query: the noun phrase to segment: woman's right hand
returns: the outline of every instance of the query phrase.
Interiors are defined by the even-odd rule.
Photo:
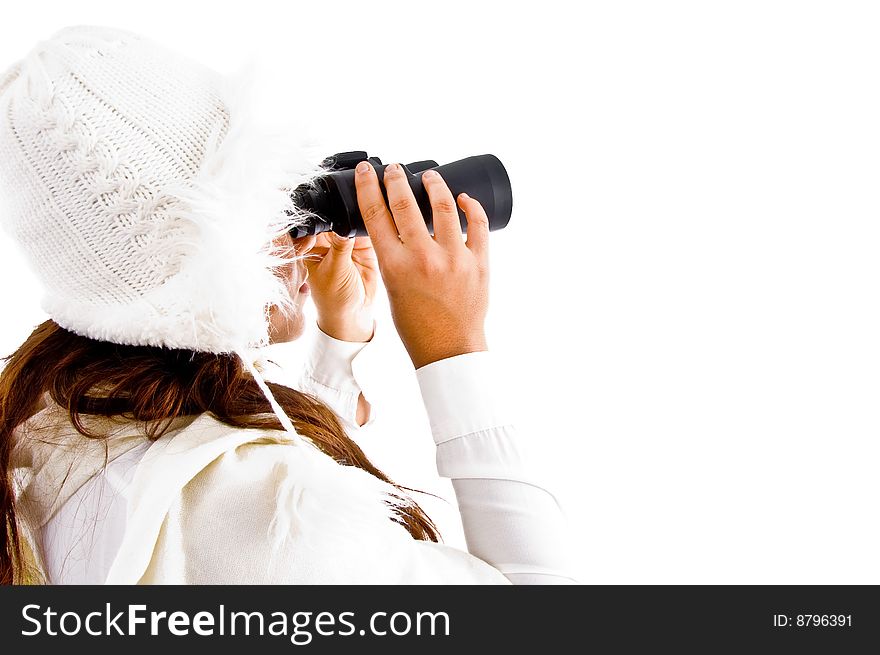
[[[377,256],[379,267],[388,295],[394,324],[416,369],[433,362],[460,354],[487,350],[484,327],[488,304],[488,219],[480,203],[464,194],[459,194],[458,201],[467,219],[467,239],[464,243],[454,197],[440,175],[432,171],[423,174],[422,180],[430,200],[433,213],[434,237],[430,233],[402,169],[396,163],[386,167],[383,180],[388,199],[386,207],[375,168],[367,162],[361,162],[356,169],[355,179],[359,208]]]

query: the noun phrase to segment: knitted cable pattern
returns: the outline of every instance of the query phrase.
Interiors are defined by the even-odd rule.
[[[0,78],[0,194],[4,200],[0,220],[21,246],[47,290],[42,306],[57,323],[79,334],[116,343],[163,346],[213,352],[239,352],[268,342],[268,306],[290,304],[285,285],[273,272],[284,261],[271,245],[273,239],[307,217],[291,205],[289,189],[322,173],[316,151],[286,135],[266,131],[253,120],[241,81],[225,78],[138,35],[108,28],[77,27],[66,29],[38,45]]]
[[[97,254],[123,252],[139,275],[125,278],[122,285],[106,285],[106,292],[116,302],[128,302],[154,288],[179,271],[185,252],[179,248],[173,250],[168,247],[179,235],[167,223],[169,206],[176,202],[174,198],[162,192],[153,175],[147,182],[142,181],[141,171],[150,171],[148,167],[134,167],[124,148],[107,136],[109,127],[56,91],[56,86],[43,64],[41,55],[51,52],[60,58],[74,60],[76,55],[65,43],[46,42],[31,53],[25,65],[35,83],[28,85],[24,102],[31,104],[36,140],[45,146],[41,153],[43,161],[54,160],[65,179],[58,180],[64,187],[83,189],[74,216],[88,216],[93,230],[92,251]],[[221,113],[219,117],[220,138],[228,127],[227,117]],[[96,238],[104,239],[104,243],[94,243]],[[183,230],[186,226],[178,225],[175,230]]]

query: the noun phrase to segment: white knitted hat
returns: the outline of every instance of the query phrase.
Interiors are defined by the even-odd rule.
[[[42,308],[61,326],[80,335],[120,344],[151,345],[218,353],[238,352],[278,410],[253,365],[249,350],[268,343],[268,308],[275,303],[289,310],[292,304],[284,283],[272,271],[284,261],[271,241],[308,216],[291,205],[289,190],[323,172],[308,145],[256,126],[244,104],[249,98],[240,81],[224,77],[135,34],[109,28],[73,26],[39,44],[0,79],[0,221],[21,246],[45,288]]]

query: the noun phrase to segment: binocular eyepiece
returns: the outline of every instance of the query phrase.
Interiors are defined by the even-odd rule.
[[[381,182],[385,166],[378,157],[369,157],[365,151],[351,151],[335,154],[325,159],[320,165],[329,172],[295,188],[292,196],[295,206],[310,214],[306,224],[294,227],[289,232],[294,239],[331,230],[344,237],[368,236],[358,205],[354,178],[356,165],[366,159],[375,169]],[[410,163],[402,167],[430,233],[433,234],[433,217],[430,201],[420,176],[428,169],[434,169],[440,174],[455,198],[461,193],[466,193],[480,202],[488,217],[490,230],[500,230],[508,224],[512,210],[512,196],[509,176],[498,158],[490,154],[470,157],[440,166],[435,161],[427,160]],[[466,216],[456,204],[462,230],[466,232]],[[387,193],[381,184],[383,196],[387,204]]]

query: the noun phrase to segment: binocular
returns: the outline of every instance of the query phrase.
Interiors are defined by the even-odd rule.
[[[385,166],[378,157],[369,157],[365,151],[349,151],[335,154],[323,160],[321,167],[329,171],[308,183],[299,185],[291,195],[295,206],[308,214],[307,222],[290,230],[292,239],[332,231],[344,237],[368,236],[358,205],[354,178],[356,165],[365,159],[376,169],[379,180],[383,180]],[[439,167],[435,161],[427,160],[410,163],[402,167],[430,233],[433,234],[433,215],[429,198],[420,178],[426,170],[433,169],[440,174],[455,198],[461,193],[466,193],[480,202],[487,215],[490,230],[500,230],[508,224],[512,209],[512,197],[509,176],[498,158],[490,154],[469,157]],[[466,216],[456,204],[462,231],[466,232]],[[380,185],[386,202],[387,195],[384,185]]]

